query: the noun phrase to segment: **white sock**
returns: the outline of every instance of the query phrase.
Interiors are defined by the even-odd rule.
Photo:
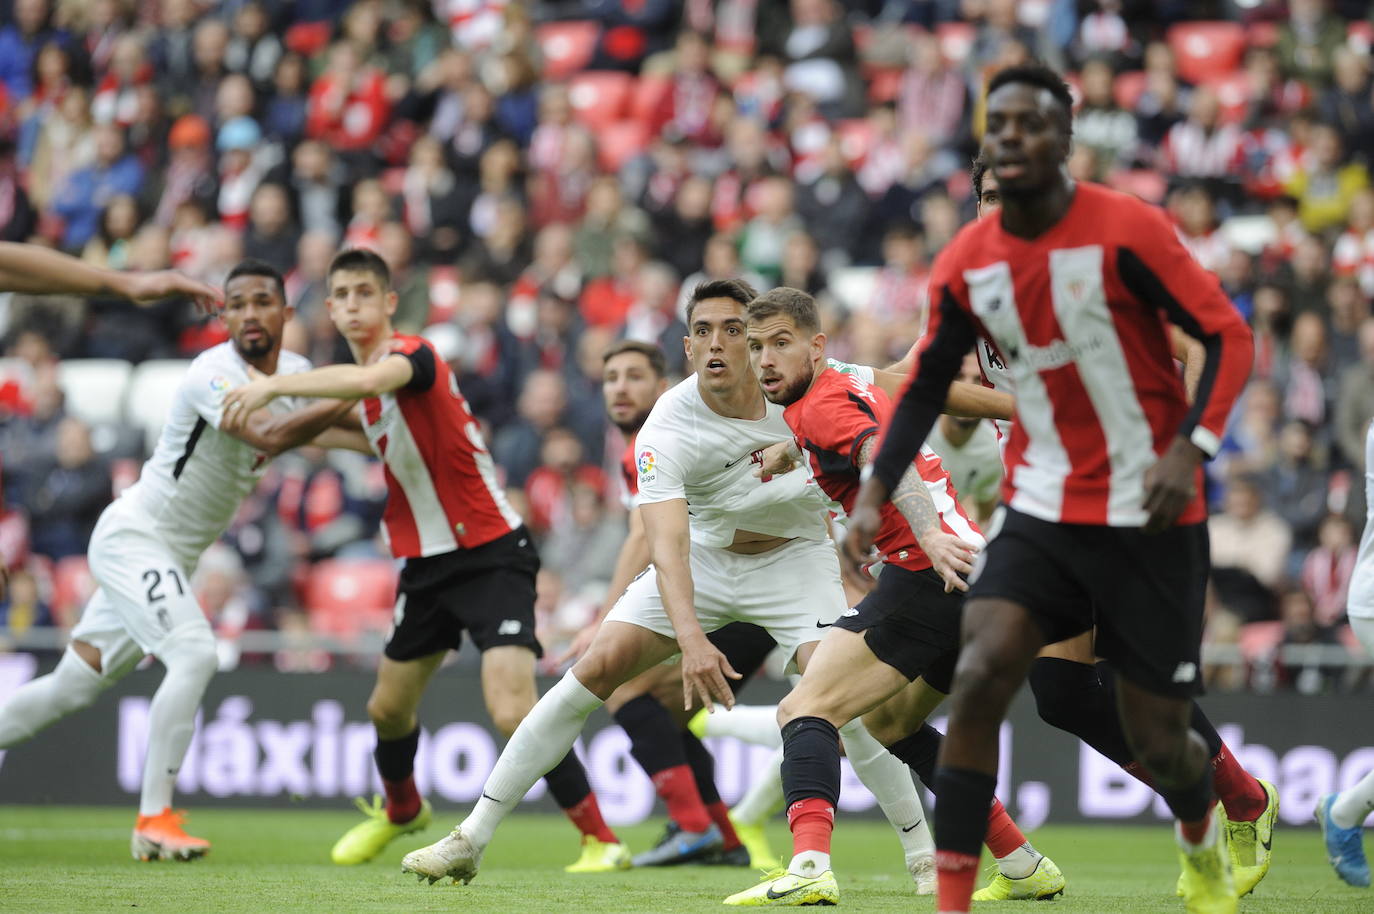
[[[171,806],[175,782],[193,734],[196,714],[205,690],[218,665],[215,640],[207,624],[197,623],[172,632],[158,649],[158,657],[166,667],[166,673],[151,702],[149,713],[148,744],[140,803],[140,815],[156,815]]]
[[[820,875],[831,868],[830,855],[819,851],[805,851],[793,856],[787,871],[794,875],[806,878],[812,878]]]
[[[742,825],[762,825],[785,806],[785,796],[782,785],[780,770],[784,751],[779,747],[770,757],[766,765],[757,772],[757,776],[745,795],[731,811],[732,817]]]
[[[1175,820],[1175,835],[1178,845],[1187,853],[1214,846],[1218,839],[1219,830],[1217,819],[1217,815],[1214,813],[1209,816],[1208,828],[1201,843],[1194,844],[1185,838],[1182,832],[1181,822]]]
[[[587,717],[604,702],[592,693],[570,671],[539,700],[512,735],[485,784],[480,798],[469,815],[460,825],[461,832],[480,850],[488,844],[498,824],[515,807],[537,780],[549,771],[566,755],[584,726]]]
[[[1374,770],[1364,776],[1360,781],[1338,794],[1330,809],[1330,821],[1339,828],[1350,828],[1363,825],[1367,817],[1374,812]]]
[[[859,778],[874,795],[885,816],[896,831],[908,862],[915,856],[934,853],[934,846],[924,812],[908,766],[891,754],[869,734],[859,718],[840,728],[846,755]]]
[[[781,731],[777,723],[777,706],[737,706],[729,710],[719,706],[706,716],[705,732],[708,737],[732,737],[748,743],[778,748],[782,745]]]
[[[1003,857],[997,859],[998,868],[1000,873],[1008,878],[1017,879],[1025,878],[1034,872],[1042,857],[1029,842],[1027,842]]]
[[[15,690],[0,711],[0,750],[7,749],[26,741],[44,728],[67,715],[90,705],[102,691],[113,684],[93,669],[69,647],[51,673],[29,681]]]

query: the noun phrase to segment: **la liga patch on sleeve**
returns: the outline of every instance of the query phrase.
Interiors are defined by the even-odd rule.
[[[650,449],[644,449],[638,454],[636,462],[640,485],[654,481],[656,477],[656,458],[654,452]]]

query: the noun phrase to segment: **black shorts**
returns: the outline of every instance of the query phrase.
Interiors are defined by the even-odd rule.
[[[769,654],[776,646],[776,642],[766,630],[756,624],[741,622],[733,622],[707,635],[709,641],[724,654],[731,666],[742,678],[727,681],[732,691],[736,696],[741,689],[761,667]]]
[[[913,571],[896,566],[883,567],[875,588],[855,607],[845,612],[833,625],[838,628],[863,634],[867,645],[877,658],[897,670],[910,681],[922,676],[931,687],[947,694],[950,689],[959,648],[963,593],[945,593],[943,579],[932,569]]]
[[[407,559],[401,572],[397,600],[397,622],[383,653],[390,659],[400,661],[414,660],[447,649],[458,650],[465,628],[479,651],[506,645],[527,646],[539,657],[543,651],[536,637],[534,609],[539,558],[528,531],[523,526],[484,545],[428,557]]]
[[[968,598],[1001,598],[1025,607],[1040,627],[1047,643],[1058,642],[1097,626],[1095,650],[1125,678],[1156,694],[1184,698],[1201,694],[1200,650],[1206,585],[1210,562],[1206,523],[1174,527],[1153,536],[1138,528],[1052,523],[1006,508],[1002,523],[979,558]]]

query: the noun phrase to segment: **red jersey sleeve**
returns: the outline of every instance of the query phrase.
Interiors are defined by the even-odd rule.
[[[818,380],[816,388],[806,398],[799,419],[793,429],[799,444],[816,455],[824,472],[858,471],[858,457],[865,441],[877,434],[890,411],[890,402],[882,390],[867,383],[857,376],[827,369]]]
[[[1117,248],[1117,272],[1124,286],[1139,299],[1165,312],[1169,320],[1205,346],[1206,358],[1195,401],[1178,432],[1210,456],[1216,455],[1230,413],[1247,380],[1253,360],[1253,341],[1249,327],[1221,288],[1218,278],[1201,266],[1180,241],[1161,210],[1134,200],[1134,206],[1121,214],[1130,220],[1124,235],[1130,240]]]

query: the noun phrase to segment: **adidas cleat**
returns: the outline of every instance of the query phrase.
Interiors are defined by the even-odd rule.
[[[634,856],[632,862],[635,867],[676,865],[694,861],[703,856],[721,849],[723,840],[719,827],[712,822],[706,830],[695,832],[684,832],[675,822],[669,822],[664,834],[654,848]]]
[[[832,871],[828,870],[816,877],[801,877],[784,870],[776,870],[769,873],[760,884],[726,898],[723,904],[735,906],[786,906],[837,905],[839,900],[838,886]]]
[[[971,898],[975,901],[1024,900],[1046,900],[1065,893],[1066,880],[1059,868],[1050,858],[1042,856],[1030,875],[1014,879],[998,872],[987,886],[975,892]]]
[[[455,884],[459,882],[467,884],[476,876],[482,853],[481,849],[475,847],[456,827],[451,833],[432,845],[408,853],[402,860],[402,872],[416,875],[420,881],[428,880],[430,885],[446,877],[452,878]]]
[[[394,823],[390,821],[380,796],[375,794],[371,806],[361,797],[355,798],[355,804],[365,817],[365,821],[351,828],[336,842],[331,851],[331,859],[337,865],[357,865],[374,859],[395,838],[423,830],[432,823],[432,809],[429,801],[423,801],[420,812],[413,818],[404,823]]]
[[[1340,878],[1349,885],[1366,888],[1371,886],[1371,873],[1363,845],[1363,822],[1349,828],[1341,828],[1330,820],[1331,805],[1337,797],[1334,793],[1320,798],[1314,814],[1320,825],[1329,861]]]
[[[189,861],[206,855],[210,849],[210,843],[204,839],[188,835],[182,827],[187,815],[185,811],[164,808],[162,812],[153,816],[139,815],[131,836],[131,853],[134,859],[142,861],[167,860]]]
[[[1225,838],[1231,863],[1237,897],[1242,897],[1250,893],[1269,871],[1272,852],[1273,830],[1279,808],[1279,799],[1275,786],[1267,781],[1259,780],[1269,798],[1266,807],[1257,819],[1251,822],[1225,820]]]
[[[605,843],[590,835],[583,835],[580,858],[575,862],[565,867],[565,872],[572,874],[602,873],[628,869],[632,866],[631,856],[627,848],[621,843]]]

